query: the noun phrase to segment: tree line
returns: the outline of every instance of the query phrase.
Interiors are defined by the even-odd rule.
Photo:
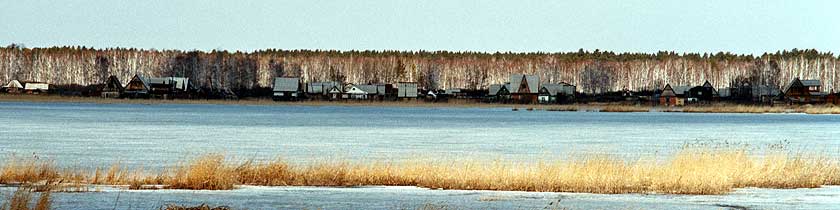
[[[520,73],[539,75],[543,83],[565,82],[577,85],[581,91],[592,93],[622,90],[652,90],[667,85],[699,85],[707,80],[717,87],[726,87],[736,82],[745,82],[782,87],[794,77],[822,80],[825,91],[833,91],[840,81],[837,74],[838,57],[829,52],[794,49],[756,55],[734,54],[726,52],[710,53],[680,53],[665,51],[654,53],[616,53],[602,50],[551,53],[541,52],[518,53],[510,52],[390,51],[289,50],[271,49],[248,52],[219,50],[207,51],[194,51],[118,48],[97,49],[75,46],[40,48],[27,48],[17,44],[0,48],[0,82],[7,82],[13,79],[61,84],[89,85],[103,83],[111,75],[116,75],[124,84],[135,74],[152,77],[172,76],[187,77],[200,87],[213,90],[235,89],[240,90],[270,87],[275,76],[300,77],[306,82],[335,81],[358,84],[377,83],[416,82],[423,88],[430,89],[456,88],[485,89],[490,85],[507,82],[509,74]]]

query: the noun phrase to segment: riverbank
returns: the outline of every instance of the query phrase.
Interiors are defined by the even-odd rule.
[[[514,111],[555,111],[608,112],[674,112],[697,113],[796,113],[819,114],[840,114],[840,107],[829,104],[823,105],[800,105],[790,106],[786,105],[766,106],[731,104],[698,105],[674,107],[601,103],[560,105],[542,104],[509,104],[483,103],[467,100],[458,100],[454,99],[447,102],[426,102],[422,100],[404,101],[356,101],[352,100],[340,101],[276,101],[261,98],[234,100],[186,99],[163,100],[159,99],[121,99],[90,97],[79,97],[48,95],[18,95],[0,94],[0,102],[74,103],[125,104],[202,104],[235,105],[289,106],[368,106],[399,107],[439,107],[462,108],[509,108]]]
[[[86,185],[122,185],[129,189],[231,190],[241,185],[266,186],[415,186],[433,189],[514,191],[563,192],[609,194],[644,193],[671,194],[714,195],[727,194],[735,189],[748,187],[785,189],[798,188],[816,188],[826,185],[840,185],[840,161],[822,155],[795,153],[779,149],[763,155],[756,155],[746,149],[703,147],[686,147],[670,155],[646,156],[631,160],[605,155],[587,155],[528,163],[498,160],[434,160],[390,162],[386,161],[364,162],[327,161],[312,164],[294,165],[280,157],[270,161],[236,160],[221,154],[209,154],[197,156],[159,171],[147,171],[142,168],[127,168],[117,163],[91,171],[60,167],[52,160],[8,157],[0,165],[0,184],[35,183],[45,185],[55,184],[57,190],[69,186],[71,191],[82,188]]]

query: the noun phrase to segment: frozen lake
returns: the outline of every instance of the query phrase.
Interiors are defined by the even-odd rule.
[[[6,121],[0,129],[0,154],[35,155],[57,159],[61,164],[108,165],[118,160],[129,165],[137,164],[152,168],[174,163],[191,155],[220,151],[237,158],[272,158],[280,156],[290,161],[302,162],[327,158],[357,160],[418,158],[467,157],[527,160],[591,152],[631,156],[643,154],[668,153],[686,143],[703,142],[732,142],[762,146],[787,141],[792,151],[818,148],[821,153],[838,154],[840,148],[840,115],[770,114],[630,113],[515,111],[505,108],[496,109],[306,106],[165,105],[50,103],[0,103],[0,113]]]
[[[791,114],[614,113],[522,111],[516,112],[506,109],[304,106],[168,105],[0,102],[0,115],[6,120],[0,131],[0,158],[16,155],[55,159],[60,165],[82,167],[106,166],[118,160],[127,165],[160,168],[197,154],[223,152],[235,158],[273,158],[279,156],[293,162],[305,162],[331,158],[357,161],[468,157],[523,160],[550,159],[568,154],[605,153],[631,157],[671,152],[686,143],[705,142],[731,142],[761,146],[784,142],[793,150],[817,151],[840,156],[840,116]],[[636,195],[601,195],[570,193],[546,193],[431,190],[409,187],[321,188],[292,187],[245,187],[231,191],[122,191],[113,189],[95,193],[56,193],[56,205],[65,209],[82,208],[112,209],[119,194],[121,207],[157,208],[161,203],[207,203],[246,207],[252,209],[297,208],[355,209],[360,208],[389,209],[413,209],[426,204],[471,208],[524,209],[542,208],[559,199],[562,207],[577,209],[602,208],[719,208],[727,206],[756,208],[801,209],[840,208],[840,190],[836,187],[788,190],[741,189],[729,195],[714,196]]]

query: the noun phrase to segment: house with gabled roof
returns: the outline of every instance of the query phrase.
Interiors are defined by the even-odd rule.
[[[505,103],[509,101],[511,97],[510,90],[509,92],[510,86],[509,82],[504,84],[493,84],[488,87],[487,101],[494,102],[500,102]]]
[[[821,81],[819,80],[801,80],[797,77],[792,80],[789,84],[785,86],[783,93],[783,99],[789,103],[819,103],[824,102],[826,94],[822,92]]]
[[[108,98],[119,98],[123,92],[124,88],[121,83],[117,77],[112,75],[107,79],[103,88],[101,91],[101,97]]]
[[[707,80],[702,86],[698,86],[692,87],[688,90],[686,97],[688,101],[694,102],[709,103],[713,101],[718,99],[719,97],[717,90],[713,87],[709,81]]]
[[[8,93],[21,93],[24,88],[24,86],[17,80],[11,80],[10,82],[3,86],[4,91]]]
[[[510,92],[512,100],[517,103],[537,103],[540,82],[539,75],[513,74],[510,77]]]
[[[676,86],[672,87],[670,84],[666,84],[661,93],[659,97],[660,103],[661,105],[670,106],[681,106],[685,104],[685,99],[688,94],[689,90],[693,87],[689,86]]]
[[[298,100],[302,98],[302,93],[303,91],[301,85],[300,78],[282,77],[276,77],[274,81],[273,92],[273,97],[272,97],[275,101],[282,100]]]
[[[344,91],[343,98],[347,99],[351,99],[364,100],[371,98],[371,95],[374,95],[375,93],[376,92],[372,93],[369,91],[375,91],[375,85],[372,89],[371,86],[365,85],[364,85],[347,84],[344,89]]]
[[[539,97],[538,99],[540,103],[548,104],[553,103],[564,103],[571,102],[573,99],[575,94],[576,88],[575,86],[567,83],[561,83],[557,84],[545,84],[541,85],[539,92]]]
[[[123,97],[134,98],[149,98],[150,88],[149,83],[146,78],[136,73],[132,78],[126,85],[123,92]]]

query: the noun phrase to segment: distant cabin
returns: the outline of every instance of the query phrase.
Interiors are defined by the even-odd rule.
[[[540,80],[538,75],[512,74],[510,77],[510,90],[511,98],[514,102],[519,103],[536,103],[538,98],[538,93],[540,85]]]
[[[342,85],[338,82],[332,81],[329,81],[325,82],[313,82],[307,83],[306,88],[306,94],[313,97],[325,97],[329,95],[329,91],[334,87],[339,87]]]
[[[496,102],[507,103],[510,99],[510,85],[511,84],[508,83],[504,84],[493,84],[489,86],[488,91],[487,98],[489,101]]]
[[[369,86],[365,86],[350,84],[348,84],[345,88],[344,94],[343,97],[345,99],[349,99],[364,100],[369,99],[372,94],[372,93],[369,92],[370,90]],[[375,92],[375,87],[374,90]]]
[[[28,93],[29,94],[36,94],[47,93],[49,90],[49,84],[45,83],[37,82],[26,82],[24,85],[24,92]]]
[[[327,92],[329,101],[330,100],[337,100],[341,99],[343,93],[343,89],[339,83],[338,85],[330,87]]]
[[[161,97],[165,99],[175,98],[177,96],[188,96],[191,91],[192,87],[189,78],[183,77],[154,77],[152,78],[148,78],[147,80],[149,87],[149,94],[156,97]]]
[[[548,104],[557,103],[568,103],[573,101],[575,95],[576,87],[567,83],[561,83],[559,84],[543,84],[539,91],[539,97],[538,99],[540,103]]]
[[[4,91],[8,93],[21,93],[24,88],[24,86],[17,80],[11,80],[10,82],[3,86]]]
[[[449,89],[446,89],[442,92],[447,96],[445,97],[454,98],[466,98],[466,92],[459,88],[447,88]]]
[[[717,90],[713,87],[709,81],[705,81],[705,83],[701,86],[693,87],[689,89],[686,97],[688,101],[693,102],[697,102],[708,103],[714,100],[717,100],[719,96]]]
[[[667,83],[659,97],[661,105],[670,106],[682,106],[685,104],[685,100],[686,96],[691,88],[691,86],[677,86],[673,87]]]
[[[418,97],[418,87],[417,83],[409,82],[401,82],[397,84],[398,93],[397,96],[400,99],[414,99]]]
[[[821,82],[820,80],[800,80],[800,78],[794,78],[784,89],[784,98],[787,102],[792,103],[817,103],[825,101],[825,95],[822,91]]]
[[[136,74],[126,85],[123,92],[123,96],[130,98],[148,98],[150,89],[148,81],[142,76]]]
[[[110,76],[106,81],[104,86],[102,90],[101,91],[101,97],[108,98],[119,98],[123,92],[124,88],[119,80],[116,76]]]
[[[302,98],[302,93],[303,91],[301,87],[301,82],[300,78],[280,77],[276,77],[274,81],[273,94],[273,100],[298,100]]]

